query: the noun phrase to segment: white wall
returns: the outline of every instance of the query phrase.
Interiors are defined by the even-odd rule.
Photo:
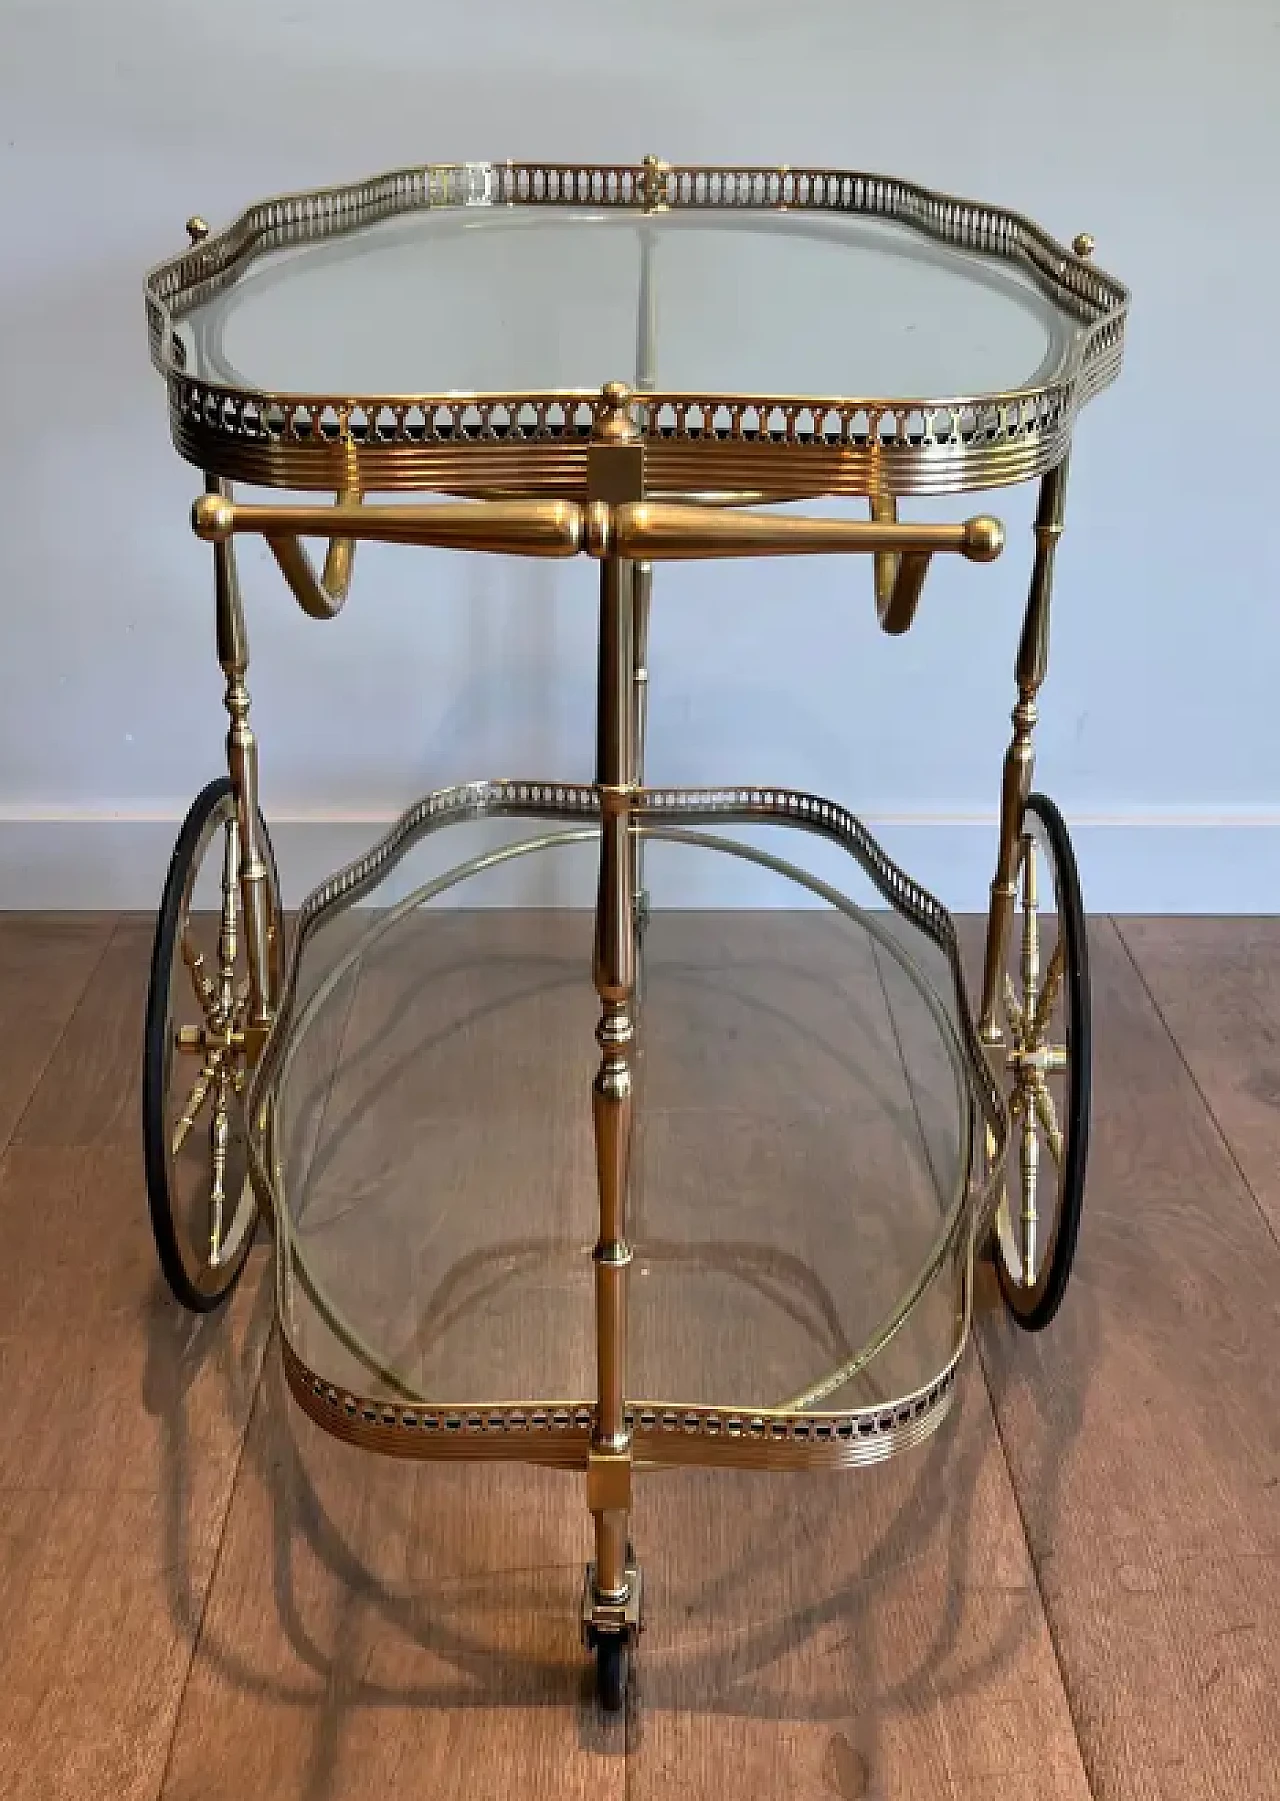
[[[738,160],[877,168],[1025,210],[1063,238],[1086,228],[1135,297],[1126,370],[1080,425],[1039,744],[1039,776],[1076,822],[1091,904],[1120,909],[1274,909],[1280,906],[1280,601],[1272,478],[1280,401],[1275,350],[1280,94],[1280,2],[1268,0],[1077,0],[1072,8],[990,0],[871,7],[837,0],[661,0],[607,7],[596,0],[380,0],[221,0],[0,0],[0,512],[3,518],[3,697],[0,701],[0,903],[152,905],[175,820],[220,761],[223,725],[206,558],[185,523],[198,478],[170,449],[162,388],[146,362],[141,280],[147,265],[178,248],[192,210],[220,223],[261,193],[336,181],[404,162],[516,156]],[[655,616],[653,779],[790,781],[848,800],[954,906],[982,904],[1012,691],[1010,669],[1029,553],[1030,490],[999,497],[1013,545],[996,569],[935,568],[916,630],[900,643],[879,637],[865,569],[825,561],[664,571]],[[259,553],[245,556],[266,806],[294,894],[425,787],[478,773],[591,774],[592,570],[363,547],[347,614],[324,628],[302,618]],[[672,896],[773,900],[733,866]],[[510,895],[559,892],[524,866]]]

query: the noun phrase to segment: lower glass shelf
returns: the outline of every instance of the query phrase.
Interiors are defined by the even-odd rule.
[[[834,1412],[882,1407],[938,1382],[962,1337],[975,1121],[953,965],[937,942],[897,912],[862,911],[759,850],[688,828],[654,826],[643,851],[649,910],[643,945],[629,1241],[632,1245],[626,1391],[636,1407]],[[589,822],[541,834],[432,878],[422,843],[311,911],[293,966],[293,985],[255,1090],[259,1162],[271,1162],[270,1201],[283,1230],[279,1299],[292,1356],[333,1394],[408,1407],[589,1408],[596,1384],[592,1261],[597,1201],[590,1100],[599,1004],[591,982],[592,915],[586,909],[468,906],[465,879],[518,856],[590,867],[596,832]],[[726,851],[767,870],[751,911],[666,910],[665,892],[689,893],[697,865]],[[859,1359],[914,1298],[875,1355]]]

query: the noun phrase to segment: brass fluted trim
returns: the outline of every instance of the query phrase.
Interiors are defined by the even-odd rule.
[[[846,1412],[784,1416],[742,1408],[638,1403],[627,1407],[625,1416],[637,1468],[724,1467],[777,1472],[869,1466],[920,1444],[943,1422],[953,1403],[959,1355],[930,1384],[891,1403]],[[315,1373],[282,1334],[281,1354],[288,1387],[301,1409],[327,1433],[360,1448],[403,1459],[438,1461],[512,1461],[583,1472],[589,1467],[594,1409],[587,1403],[410,1404],[364,1396]]]
[[[650,492],[754,491],[761,500],[807,499],[820,495],[862,497],[885,490],[900,496],[924,497],[1008,486],[1040,476],[1061,458],[1070,441],[1064,430],[1026,426],[932,441],[925,454],[920,446],[881,441],[865,434],[830,442],[725,436],[710,446],[696,435],[649,437],[646,441]],[[495,436],[444,436],[424,442],[362,444],[359,449],[359,474],[364,492],[411,493],[435,492],[462,497],[480,490],[582,499],[588,492],[586,433],[507,441]],[[173,441],[184,458],[197,466],[250,485],[334,495],[346,480],[349,458],[341,442],[297,441],[286,435],[237,438],[207,419],[221,414],[203,402],[172,418]]]

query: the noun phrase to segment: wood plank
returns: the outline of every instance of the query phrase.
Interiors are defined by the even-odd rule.
[[[411,1791],[449,1801],[505,1801],[517,1794],[615,1801],[623,1795],[625,1723],[597,1715],[576,1627],[589,1525],[581,1479],[522,1468],[414,1466],[356,1451],[325,1436],[292,1406],[273,1356],[252,1426],[214,1587],[163,1790],[166,1801],[209,1801],[242,1796],[364,1798]]]
[[[792,1477],[680,1471],[641,1478],[636,1523],[650,1619],[638,1663],[630,1793],[713,1793],[730,1778],[736,1792],[804,1797],[1085,1796],[1089,1793],[982,1379],[968,1369],[955,1415],[928,1446],[872,1470]],[[801,1263],[852,1336],[881,1280],[898,1292],[914,1273],[940,1210],[928,1153],[948,1172],[955,1159],[955,1104],[944,1057],[932,1091],[916,1098],[906,1080],[885,990],[894,983],[860,935],[825,914],[782,915],[757,924],[733,915],[679,924],[692,1004],[665,1038],[667,1109],[651,1121],[658,1162],[650,1211],[683,1202],[689,1234],[718,1227]],[[785,1309],[754,1306],[740,1293],[666,1316],[668,1361],[690,1344],[720,1380],[733,1362],[755,1367],[796,1333]],[[912,1348],[917,1380],[948,1338],[950,1295],[939,1285],[944,1320]],[[923,1054],[921,1007],[897,993],[897,1025],[913,1058]],[[711,1095],[713,1105],[689,1114],[693,1094]]]
[[[1280,1612],[1280,1255],[1111,923],[1095,921],[1091,941],[1095,1021],[1094,1119],[1085,1217],[1075,1278],[1055,1327],[1037,1339],[1018,1334],[993,1299],[982,1330],[984,1354],[1002,1435],[1095,1794],[1119,1801],[1262,1801],[1275,1795],[1280,1756],[1280,1638],[1274,1627]]]
[[[331,1442],[289,1408],[273,1368],[253,1425],[165,1790],[166,1795],[380,1795],[404,1778],[445,1796],[620,1790],[624,1742],[636,1792],[698,1791],[726,1777],[748,1792],[995,1795],[1018,1772],[1048,1772],[1041,1794],[1079,1801],[1087,1794],[991,1419],[972,1381],[958,1420],[926,1452],[874,1472],[840,1478],[726,1477],[716,1472],[642,1475],[636,1526],[651,1591],[635,1711],[626,1723],[601,1721],[589,1699],[573,1621],[589,1535],[580,1482],[533,1470],[391,1466]],[[421,1154],[416,1180],[386,1206],[378,1234],[415,1273],[436,1272],[418,1297],[426,1312],[468,1251],[464,1223],[499,1248],[547,1225],[590,1244],[595,1209],[587,1100],[594,1007],[581,958],[542,922],[480,917],[404,943],[362,978],[347,1045],[353,1063],[316,1150],[333,1194],[351,1210],[391,1193],[368,1173],[404,1167],[396,1134],[408,1131]],[[638,1216],[638,1264],[659,1235],[794,1259],[796,1293],[753,1314],[753,1331],[793,1332],[795,1307],[809,1307],[805,1331],[831,1330],[813,1296],[825,1286],[848,1301],[828,1208],[845,1236],[885,1229],[850,1206],[840,1158],[869,1126],[910,1111],[886,1049],[889,1022],[873,959],[851,962],[832,989],[829,949],[811,918],[792,925],[671,921],[665,956],[654,954],[645,1023],[658,1095]],[[742,1362],[742,1279],[734,1297],[696,1282],[682,1314],[658,1305],[648,1351],[659,1379],[693,1369],[719,1383]],[[504,1321],[497,1349],[548,1363],[535,1338],[565,1336],[563,1289],[554,1303]],[[459,1324],[493,1322],[494,1292],[454,1288]],[[429,1204],[442,1179],[455,1218],[441,1226]],[[833,1071],[850,1056],[873,1102]],[[798,1176],[780,1153],[790,1131],[803,1149]],[[806,1163],[823,1203],[805,1218]],[[732,1107],[734,1074],[748,1093],[747,1119]],[[451,1040],[460,1054],[453,1074],[435,1060]],[[904,1189],[905,1202],[937,1208],[930,1191]],[[359,1292],[374,1307],[386,1267]],[[758,1020],[773,1007],[773,1037],[759,1037]],[[705,955],[710,983],[688,979]]]
[[[7,1144],[71,1015],[107,945],[115,923],[115,915],[0,913],[0,1106],[0,1148]]]
[[[971,1365],[962,1379],[958,1411],[927,1447],[866,1471],[789,1476],[686,1472],[641,1477],[636,1522],[650,1620],[638,1660],[629,1793],[634,1796],[734,1793],[804,1798],[1000,1798],[1016,1793],[1084,1801],[1089,1794],[1017,1512],[980,1375]]]
[[[626,1742],[636,1793],[721,1787],[816,1796],[1088,1794],[1000,1449],[972,1372],[957,1417],[930,1447],[883,1469],[836,1478],[642,1475],[636,1529],[648,1583],[649,1621],[630,1721],[601,1724],[586,1700],[573,1622],[587,1534],[580,1484],[540,1471],[406,1469],[333,1445],[287,1406],[274,1368],[259,1400],[213,1591],[208,1581],[265,1329],[265,1294],[244,1290],[226,1320],[193,1325],[158,1293],[136,1148],[137,1035],[148,929],[126,925],[91,979],[0,1167],[0,1376],[11,1405],[0,1453],[0,1573],[7,1613],[0,1653],[0,1792],[6,1796],[154,1795],[199,1620],[205,1623],[167,1774],[169,1794],[363,1794],[415,1783],[457,1794],[620,1788]],[[1270,1797],[1277,1728],[1280,1256],[1124,949],[1104,922],[1094,940],[1097,1069],[1094,1156],[1079,1273],[1058,1324],[1039,1341],[1014,1333],[987,1295],[982,1340],[1005,1444],[1090,1777],[1099,1798]],[[723,950],[720,998],[689,986],[688,1014],[671,1014],[666,1096],[650,1146],[665,1203],[695,1230],[765,1232],[760,1145],[807,1125],[813,1175],[834,1041],[792,1054],[769,1090],[768,1045],[738,1027],[763,1001],[804,1012],[805,960],[751,990],[760,944]],[[1169,1022],[1260,1198],[1265,1194],[1266,1101],[1235,1085],[1268,1065],[1266,931],[1236,950],[1205,927],[1199,953],[1126,930]],[[503,1059],[481,1030],[472,1035],[472,1071],[507,1072],[529,1118],[582,1106],[578,1080],[545,1069],[580,1026],[534,1006],[536,1022]],[[757,1135],[737,1129],[743,1211],[703,1220],[741,1079]],[[466,1118],[462,1087],[440,1093],[436,1128]],[[797,1209],[801,1258],[834,1289]],[[43,952],[51,979],[75,982],[52,937]],[[1199,1026],[1236,1009],[1242,1023],[1207,1040]],[[576,1173],[563,1188],[575,1215],[592,1204]]]
[[[621,1796],[625,1723],[597,1715],[577,1626],[589,1533],[583,1480],[534,1469],[424,1466],[383,1461],[330,1440],[291,1405],[274,1358],[249,1437],[215,1585],[164,1788],[165,1797],[382,1795],[411,1782],[426,1793],[475,1801],[518,1793]],[[390,1347],[445,1399],[488,1393],[540,1395],[549,1371],[571,1369],[574,1392],[590,1393],[589,1249],[596,1217],[589,1103],[595,1011],[581,918],[489,912],[410,919],[363,964],[302,1204],[302,1241],[342,1305],[383,1351]],[[361,1380],[311,1314],[302,1318],[304,1350],[329,1374]],[[570,1251],[581,1269],[566,1288],[563,1266]]]
[[[8,1403],[0,1450],[0,1555],[6,1627],[0,1638],[0,1793],[14,1801],[111,1795],[139,1801],[156,1795],[204,1603],[269,1323],[261,1252],[226,1314],[196,1322],[179,1311],[161,1287],[146,1215],[137,1119],[142,999],[149,953],[150,925],[129,923],[113,935],[0,1165],[0,1378]],[[82,932],[71,929],[69,951],[86,957]]]
[[[1188,918],[1118,919],[1121,936],[1277,1239],[1280,1235],[1280,918]]]

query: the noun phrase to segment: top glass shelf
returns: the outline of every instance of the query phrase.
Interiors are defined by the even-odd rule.
[[[922,241],[907,227],[875,221],[810,219],[801,214],[632,216],[570,207],[563,212],[507,210],[428,213],[376,223],[336,240],[268,252],[244,278],[197,306],[176,325],[193,373],[241,388],[360,395],[593,389],[621,379],[637,388],[802,396],[982,394],[1044,383],[1068,367],[1086,327],[1059,310],[1021,270]]]
[[[170,382],[177,447],[210,471],[275,485],[580,492],[600,388],[620,379],[638,391],[658,488],[747,487],[768,492],[929,492],[998,485],[1036,473],[1064,454],[1076,410],[1117,372],[1127,297],[1120,285],[1019,217],[874,177],[812,171],[675,170],[651,163],[630,169],[471,164],[406,171],[355,186],[265,202],[153,273],[147,288],[154,356]]]

